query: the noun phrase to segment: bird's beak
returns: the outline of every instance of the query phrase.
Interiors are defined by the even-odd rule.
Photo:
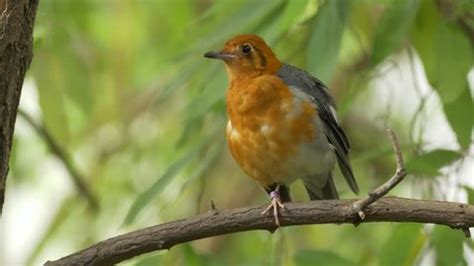
[[[229,60],[236,58],[237,56],[233,54],[224,52],[222,51],[211,51],[204,54],[204,57],[214,59],[218,59],[226,61]]]

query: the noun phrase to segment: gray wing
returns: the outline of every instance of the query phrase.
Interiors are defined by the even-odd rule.
[[[293,66],[285,64],[277,71],[277,76],[281,78],[288,86],[293,86],[301,90],[311,96],[318,109],[318,113],[324,125],[325,134],[330,143],[335,147],[336,154],[338,163],[342,173],[349,186],[354,193],[358,193],[359,189],[354,176],[348,156],[348,152],[350,148],[349,142],[343,130],[340,126],[335,115],[335,108],[334,102],[326,87],[322,82],[305,71]]]

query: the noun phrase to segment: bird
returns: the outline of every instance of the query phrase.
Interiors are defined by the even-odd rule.
[[[262,212],[263,216],[272,210],[276,225],[280,226],[279,218],[281,210],[285,209],[284,203],[291,201],[289,185],[297,179],[301,179],[311,200],[334,199],[339,198],[332,175],[333,170],[337,161],[342,174],[351,190],[357,194],[359,190],[351,165],[349,157],[350,143],[338,120],[334,101],[327,88],[320,80],[300,68],[280,61],[262,38],[252,34],[242,34],[234,37],[227,41],[221,50],[204,53],[205,58],[223,60],[229,81],[226,98],[226,108],[228,119],[226,130],[226,138],[231,154],[238,165],[268,193],[271,203]]]

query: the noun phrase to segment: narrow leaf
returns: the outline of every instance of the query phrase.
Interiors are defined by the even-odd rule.
[[[474,111],[473,101],[467,82],[467,75],[471,68],[474,62],[474,54],[468,38],[456,24],[443,20],[437,9],[435,1],[423,1],[411,35],[412,42],[423,64],[428,80],[440,97],[443,104],[445,114],[452,128],[456,135],[458,142],[463,149],[467,149],[470,145],[472,128],[474,123],[474,117],[471,115]]]
[[[60,64],[44,55],[38,55],[33,64],[33,69],[38,88],[39,101],[41,109],[42,119],[45,126],[59,143],[63,145],[67,143],[70,137],[69,126],[70,121],[67,118],[65,94],[64,87],[63,70]],[[40,67],[43,65],[48,65],[48,68]]]
[[[219,43],[219,45],[227,39],[239,32],[253,32],[264,20],[266,18],[276,10],[284,7],[283,1],[279,0],[277,1],[250,1],[245,3],[245,4],[229,13],[223,20],[213,22],[219,25],[218,29],[212,27],[204,32],[201,33],[200,42],[198,42],[194,45],[196,49],[189,52],[194,53],[201,53],[207,49],[214,46]],[[222,1],[223,12],[228,11],[227,6],[231,3],[236,3],[240,1]]]
[[[182,253],[185,260],[185,264],[189,266],[198,266],[205,265],[203,257],[200,256],[189,243],[187,243],[183,245],[182,244],[181,249]]]
[[[378,257],[380,265],[394,266],[405,265],[407,266],[414,265],[418,254],[422,249],[424,238],[421,230],[422,226],[419,224],[398,224],[389,239],[383,246]]]
[[[312,266],[318,264],[324,265],[339,266],[347,266],[356,265],[355,263],[332,252],[320,250],[303,250],[296,253],[295,258],[294,256],[295,265],[300,266]]]
[[[295,24],[304,12],[309,0],[300,0],[296,1],[285,1],[285,7],[278,19],[274,23],[268,27],[263,31],[262,35],[268,43],[272,44],[285,32]]]
[[[158,254],[156,255],[146,255],[146,257],[140,260],[133,265],[137,266],[151,266],[162,265],[164,254]]]
[[[440,96],[444,103],[454,102],[464,90],[467,78],[467,74],[472,66],[473,60],[470,42],[459,27],[449,22],[437,20],[431,27],[435,27],[431,31],[420,29],[416,32],[421,35],[416,40],[419,42],[422,37],[426,38],[425,43],[421,43],[414,42],[416,48],[422,60],[428,80]]]
[[[468,187],[469,186],[464,186],[464,190],[465,189],[468,196],[468,203],[470,204],[474,204],[474,188]]]
[[[203,146],[202,144],[196,147],[183,156],[183,157],[176,161],[165,171],[163,175],[158,178],[156,182],[149,187],[146,191],[142,193],[136,198],[128,212],[124,221],[124,225],[128,225],[133,223],[139,213],[161,192],[168,184],[175,175],[185,167],[194,159],[197,157]]]
[[[452,102],[446,103],[443,104],[444,111],[447,118],[453,131],[455,132],[458,142],[463,149],[468,149],[471,143],[472,130],[474,125],[474,105],[471,93],[466,80],[465,80],[465,86],[463,92],[459,95],[457,99]]]
[[[440,174],[439,169],[444,166],[448,165],[454,161],[462,157],[462,154],[454,151],[448,150],[443,150],[439,149],[421,155],[413,158],[406,163],[406,167],[409,173],[430,176],[436,176]]]
[[[349,2],[342,0],[332,0],[327,2],[322,6],[321,6],[312,24],[312,30],[309,41],[307,52],[307,59],[309,71],[317,76],[323,81],[328,82],[332,75],[336,66],[340,48],[341,40],[348,14],[349,6]]]
[[[467,265],[464,259],[463,254],[463,243],[464,235],[458,230],[454,230],[448,227],[444,226],[437,225],[432,233],[432,237],[431,242],[433,246],[436,253],[436,265],[442,266],[461,265]]]
[[[391,2],[393,4],[384,12],[376,29],[371,60],[372,64],[376,65],[389,55],[402,44],[402,42],[406,39],[416,15],[419,4],[419,0],[399,0]]]

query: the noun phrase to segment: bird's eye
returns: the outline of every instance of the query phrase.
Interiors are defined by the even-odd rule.
[[[250,53],[252,49],[252,47],[250,45],[246,44],[245,44],[241,46],[241,50],[244,55],[246,55],[250,54]]]

